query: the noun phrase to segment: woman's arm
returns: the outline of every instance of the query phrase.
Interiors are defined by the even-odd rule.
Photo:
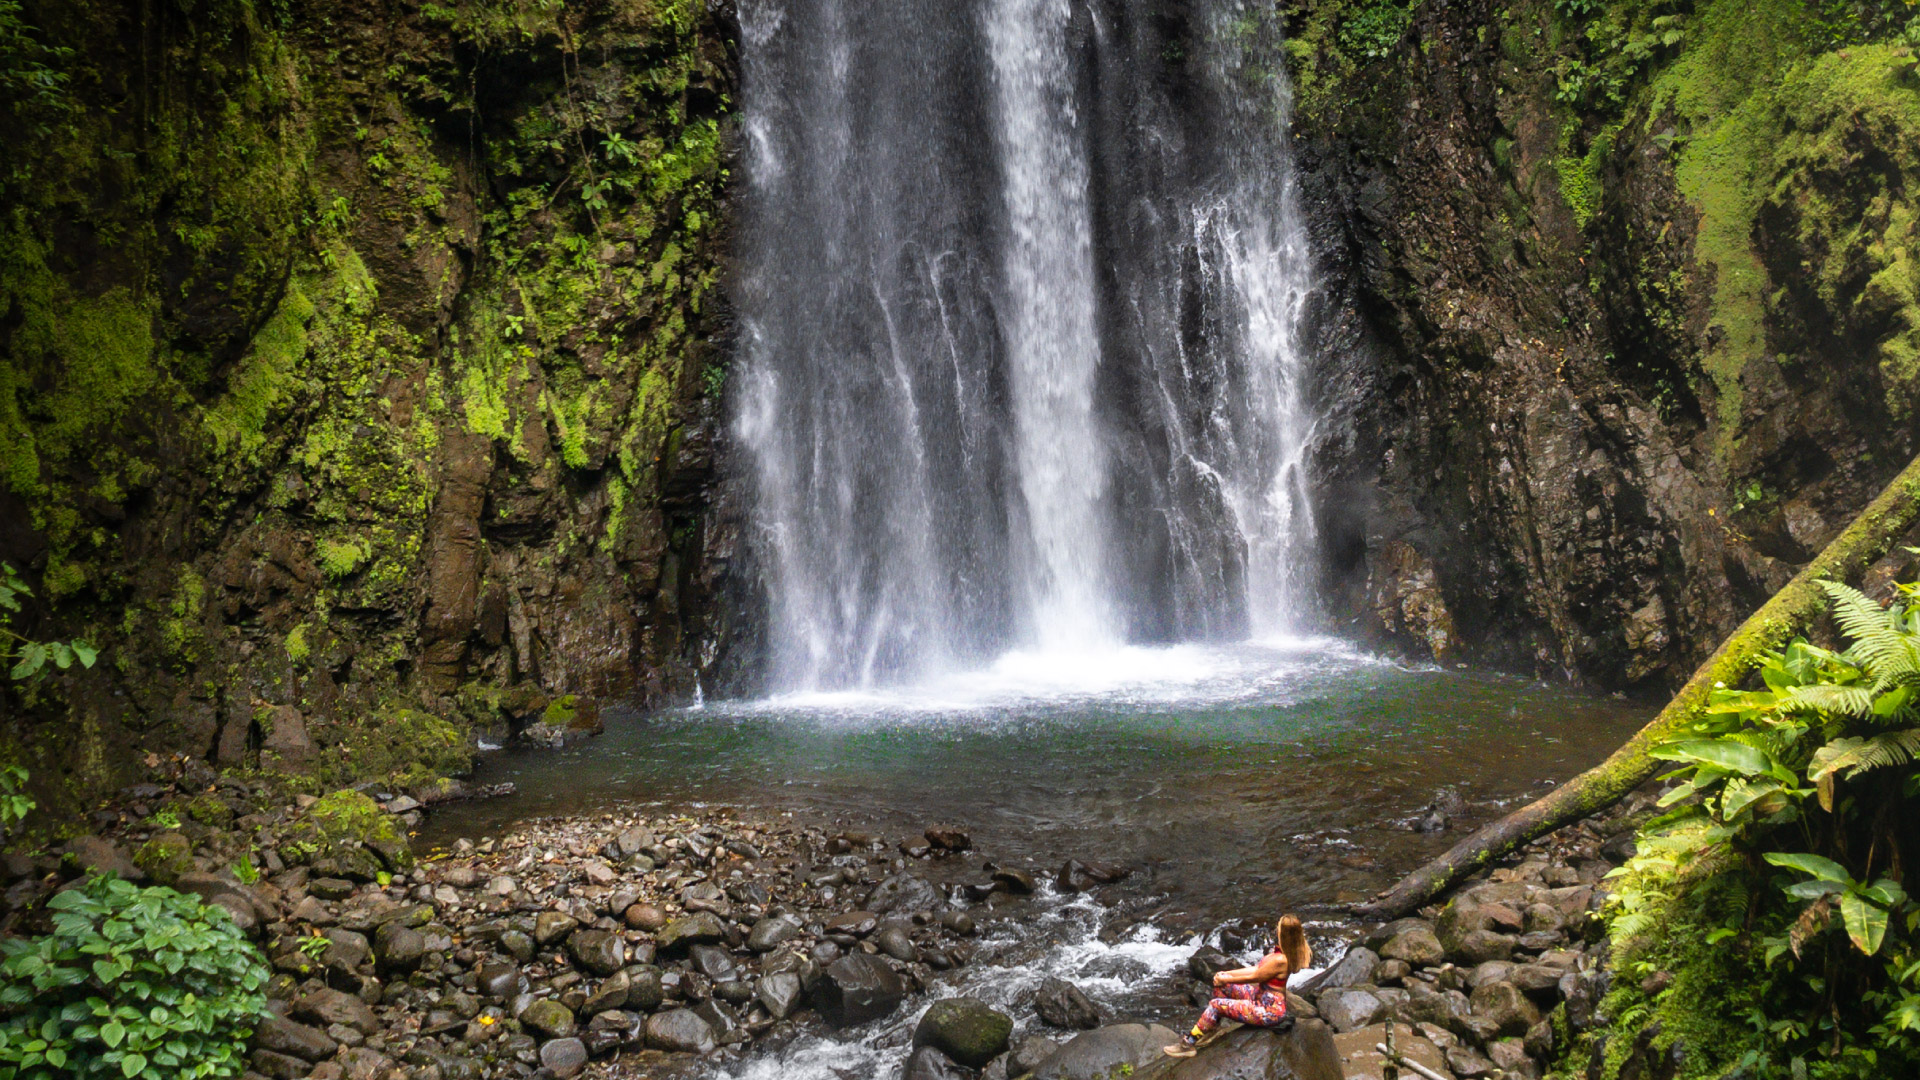
[[[1275,953],[1264,957],[1260,963],[1252,967],[1232,969],[1217,973],[1213,979],[1214,985],[1234,983],[1262,983],[1280,977],[1288,972],[1288,962],[1283,954]]]

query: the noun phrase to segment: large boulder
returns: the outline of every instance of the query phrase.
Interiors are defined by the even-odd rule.
[[[815,993],[820,1011],[829,1022],[842,1027],[866,1022],[892,1013],[905,998],[907,990],[904,982],[882,958],[857,951],[834,961],[823,973]]]
[[[1373,972],[1380,962],[1380,957],[1368,947],[1357,946],[1352,948],[1337,962],[1295,989],[1304,994],[1321,994],[1325,991],[1363,985],[1372,982]]]
[[[415,861],[405,836],[393,815],[387,814],[369,796],[354,790],[341,790],[321,798],[308,808],[306,817],[290,827],[281,850],[311,850],[310,864],[316,876],[330,876],[356,880],[371,880],[381,871],[403,872],[412,869]]]
[[[1348,1080],[1377,1080],[1383,1073],[1384,1056],[1374,1048],[1385,1041],[1387,1024],[1377,1024],[1335,1036],[1334,1042]],[[1444,1076],[1448,1073],[1443,1049],[1407,1025],[1398,1023],[1395,1027],[1395,1049],[1414,1062]],[[1403,1069],[1400,1074],[1411,1079],[1415,1074]]]
[[[1344,1080],[1341,1058],[1332,1033],[1325,1024],[1314,1021],[1299,1021],[1283,1031],[1243,1027],[1224,1036],[1189,1059],[1170,1059],[1163,1055],[1133,1073],[1133,1080]]]
[[[914,1048],[933,1047],[953,1061],[972,1068],[981,1068],[1008,1049],[1013,1024],[1009,1017],[974,998],[954,997],[936,1001],[924,1012],[913,1033]]]
[[[85,835],[75,839],[68,844],[67,853],[82,870],[103,874],[114,874],[126,880],[137,882],[144,881],[147,875],[112,841],[97,836]]]
[[[1318,1003],[1319,1014],[1338,1031],[1342,1033],[1372,1024],[1382,1013],[1384,1006],[1380,998],[1367,990],[1350,988],[1331,991],[1322,994]]]
[[[1445,951],[1433,929],[1422,926],[1407,929],[1386,942],[1378,951],[1381,959],[1402,961],[1415,968],[1439,965],[1445,958]]]
[[[1034,1071],[1035,1080],[1105,1080],[1123,1068],[1137,1070],[1164,1058],[1161,1048],[1179,1039],[1178,1034],[1160,1025],[1120,1024],[1101,1028],[1079,1034],[1042,1062]]]
[[[1531,1027],[1542,1019],[1541,1011],[1526,994],[1510,982],[1492,981],[1477,987],[1471,995],[1472,1014],[1487,1020],[1498,1035],[1505,1037],[1523,1037]]]
[[[1035,996],[1035,1009],[1042,1021],[1053,1027],[1074,1030],[1089,1030],[1099,1026],[1100,1016],[1097,1006],[1079,989],[1066,981],[1054,978],[1044,980]]]

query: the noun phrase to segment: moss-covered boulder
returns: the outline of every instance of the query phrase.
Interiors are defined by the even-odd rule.
[[[157,884],[171,886],[181,875],[194,869],[190,841],[178,831],[164,831],[153,836],[134,854],[134,863]]]
[[[291,842],[283,846],[297,858],[304,858],[316,873],[355,880],[371,880],[383,871],[402,872],[415,865],[408,841],[395,820],[364,793],[343,789],[321,798],[309,808],[306,818],[290,829]]]
[[[935,1002],[922,1017],[914,1031],[913,1047],[932,1046],[956,1062],[971,1068],[982,1068],[1008,1048],[1012,1027],[1011,1018],[979,1001],[968,997],[954,997]]]

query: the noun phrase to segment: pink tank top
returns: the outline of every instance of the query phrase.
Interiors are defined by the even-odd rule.
[[[1284,992],[1289,974],[1284,974],[1276,978],[1268,980],[1262,984],[1265,988],[1278,992]],[[1269,952],[1267,956],[1284,955],[1278,948]]]

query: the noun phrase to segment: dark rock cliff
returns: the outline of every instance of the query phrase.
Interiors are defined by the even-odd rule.
[[[90,0],[0,10],[0,133],[9,149],[0,209],[0,559],[24,569],[37,592],[16,630],[87,637],[104,649],[100,667],[7,697],[5,756],[29,765],[46,794],[82,796],[112,783],[134,751],[178,752],[335,783],[362,776],[416,776],[458,763],[474,729],[499,735],[532,721],[591,723],[593,700],[689,694],[715,634],[710,597],[729,541],[710,514],[725,319],[718,273],[724,242],[724,119],[734,70],[729,10],[693,0],[330,2],[220,0],[153,4]]]
[[[1298,115],[1325,287],[1317,319],[1334,433],[1323,448],[1331,613],[1359,632],[1398,642],[1412,653],[1650,692],[1680,682],[1719,640],[1844,526],[1915,452],[1914,357],[1920,334],[1912,266],[1920,87],[1892,5],[1824,23],[1800,3],[1498,4],[1441,0],[1405,9],[1382,3],[1291,5]]]

